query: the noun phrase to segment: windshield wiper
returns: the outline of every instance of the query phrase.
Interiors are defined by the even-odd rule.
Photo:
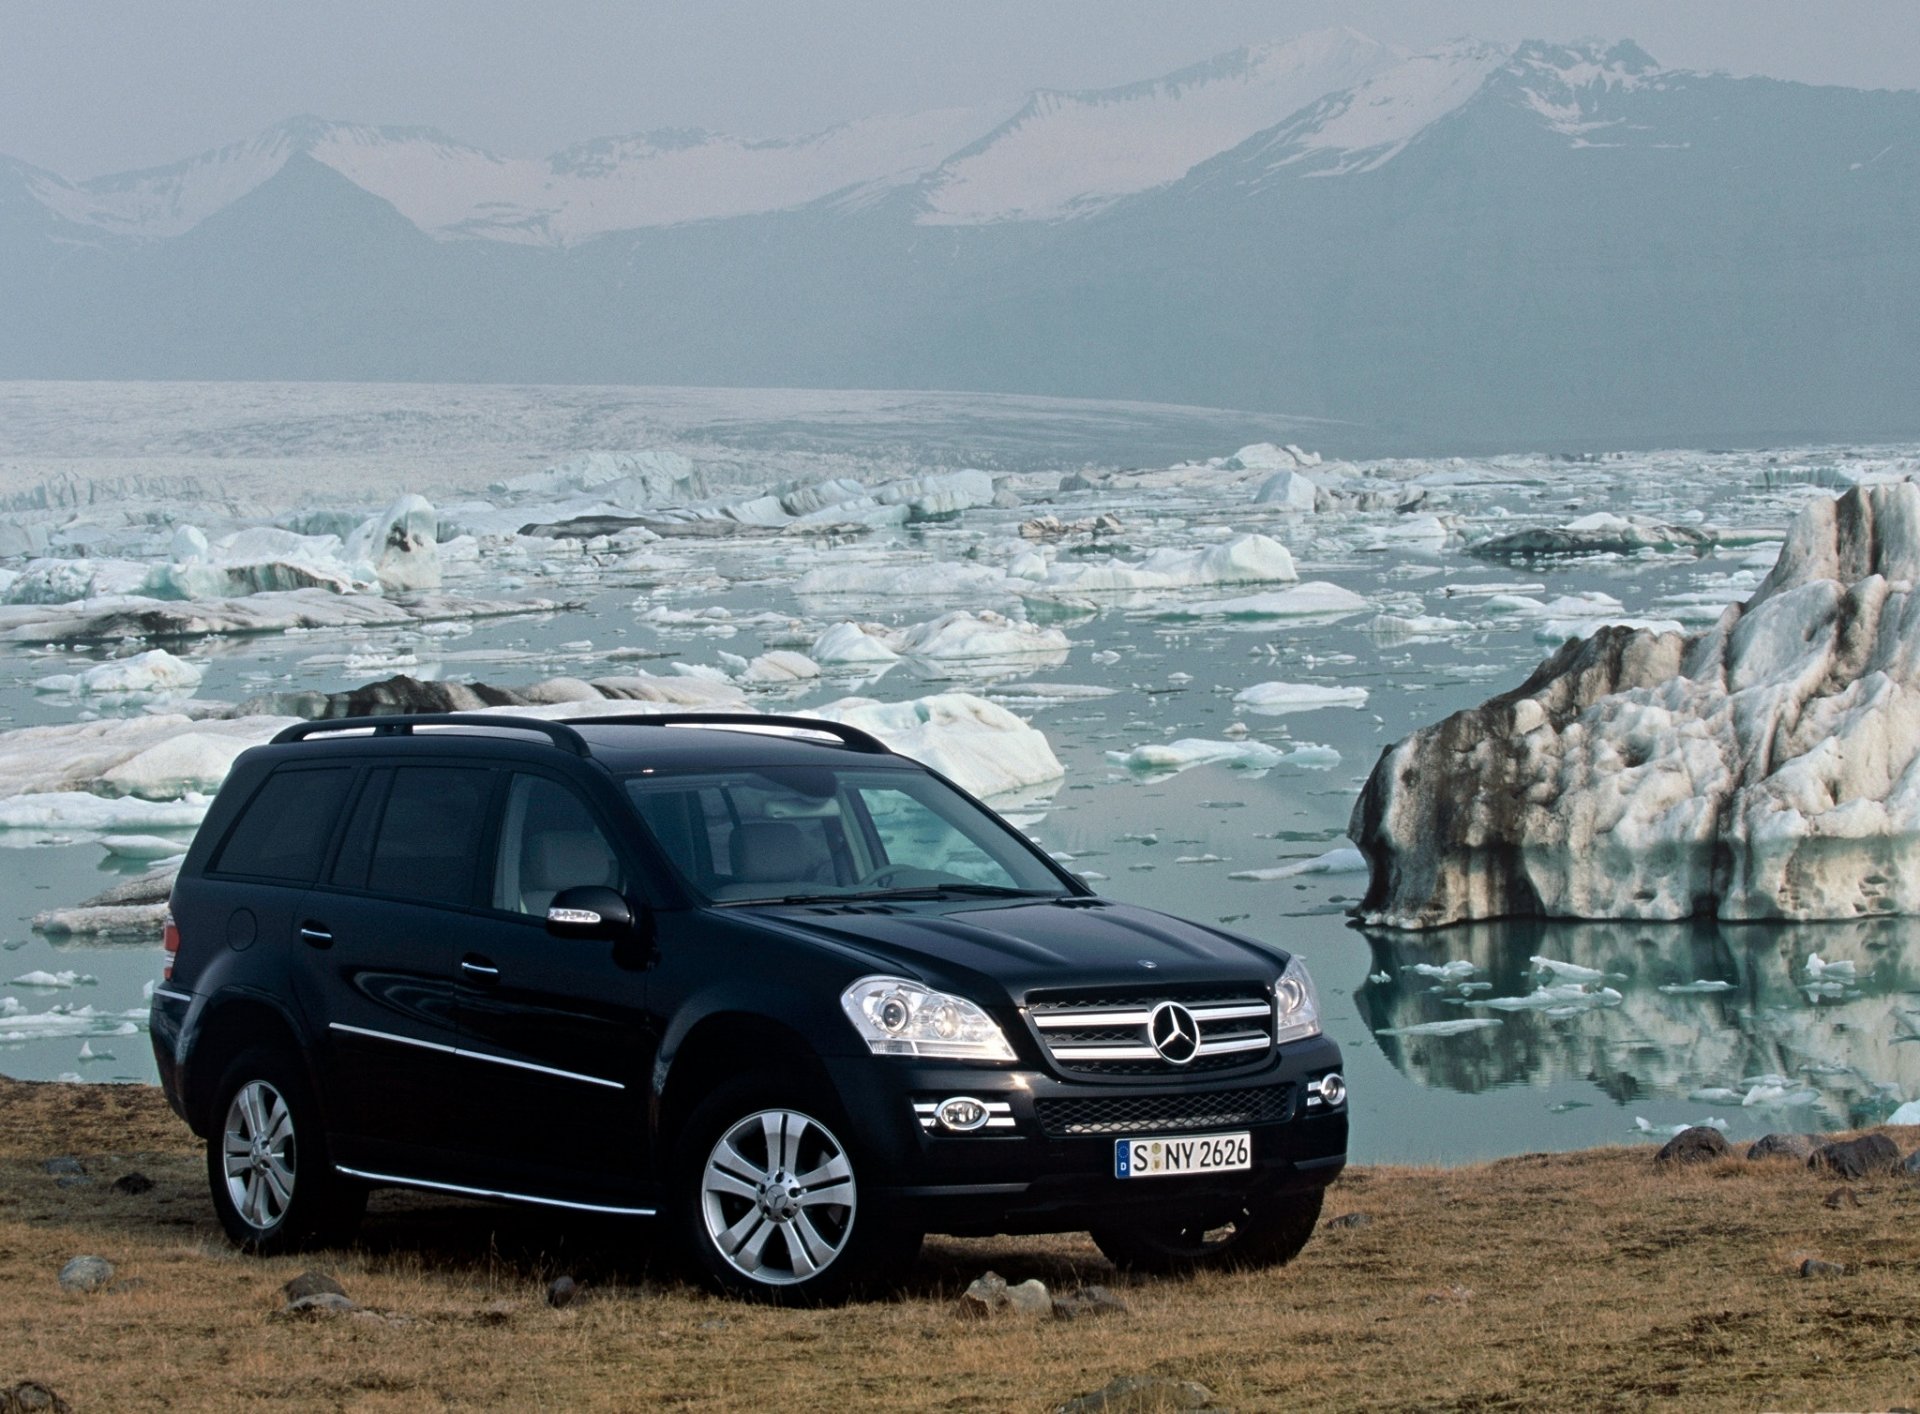
[[[1052,896],[1048,891],[969,882],[951,882],[870,891],[841,896],[864,900],[909,899],[934,899],[949,895],[988,897],[1039,897]]]

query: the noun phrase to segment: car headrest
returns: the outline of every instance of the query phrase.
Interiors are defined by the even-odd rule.
[[[589,885],[610,885],[615,883],[614,861],[603,839],[595,831],[547,831],[536,836],[532,841],[523,888],[557,890]]]
[[[774,822],[747,822],[735,826],[730,841],[731,871],[736,881],[757,882],[804,879],[817,860],[801,831],[796,825]]]

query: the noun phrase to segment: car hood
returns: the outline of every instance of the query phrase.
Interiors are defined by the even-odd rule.
[[[1153,986],[1234,981],[1271,982],[1285,965],[1287,955],[1277,948],[1143,908],[1105,900],[1067,899],[950,902],[855,908],[801,905],[766,910],[762,917],[870,958],[874,969],[898,968],[940,986],[965,985],[983,977],[998,985],[1018,1005],[1032,992],[1089,987]]]

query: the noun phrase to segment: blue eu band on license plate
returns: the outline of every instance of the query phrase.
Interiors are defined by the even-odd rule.
[[[1114,1168],[1116,1178],[1125,1179],[1243,1170],[1251,1168],[1250,1132],[1237,1133],[1189,1136],[1124,1138],[1115,1141]]]

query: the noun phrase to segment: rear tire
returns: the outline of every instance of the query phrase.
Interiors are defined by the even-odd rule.
[[[867,1169],[858,1149],[844,1142],[852,1127],[827,1098],[814,1090],[768,1074],[743,1077],[724,1085],[699,1105],[690,1117],[675,1153],[671,1216],[695,1278],[722,1294],[780,1305],[836,1304],[862,1292],[896,1284],[910,1268],[921,1246],[922,1233],[897,1219],[862,1182]]]
[[[1313,1235],[1322,1208],[1324,1189],[1270,1196],[1250,1195],[1232,1212],[1205,1220],[1175,1214],[1164,1220],[1094,1228],[1090,1234],[1104,1255],[1120,1269],[1153,1275],[1179,1275],[1205,1270],[1249,1270],[1283,1265],[1296,1257]]]
[[[276,1051],[257,1047],[234,1058],[216,1087],[212,1129],[207,1143],[207,1169],[213,1205],[227,1236],[243,1250],[260,1255],[276,1255],[349,1240],[364,1211],[367,1188],[342,1178],[333,1170],[317,1106],[297,1065]]]

